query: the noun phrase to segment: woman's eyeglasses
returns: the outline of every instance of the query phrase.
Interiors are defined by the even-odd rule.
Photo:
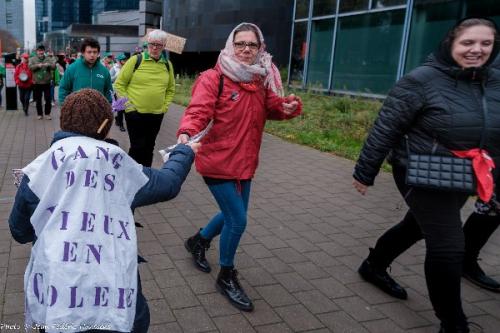
[[[153,48],[163,48],[164,46],[163,44],[157,43],[148,43],[148,46],[151,46]]]
[[[235,49],[240,51],[245,49],[248,46],[250,50],[255,51],[259,49],[259,45],[257,43],[251,42],[247,42],[242,41],[238,42],[234,42],[233,44]]]

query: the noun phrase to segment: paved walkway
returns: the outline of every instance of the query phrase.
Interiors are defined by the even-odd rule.
[[[387,296],[360,279],[356,269],[377,237],[387,228],[397,222],[404,212],[390,175],[382,174],[366,197],[359,196],[351,187],[352,162],[308,148],[288,143],[269,135],[265,135],[261,155],[261,164],[254,182],[249,213],[249,224],[237,255],[237,267],[240,271],[244,287],[255,302],[256,310],[252,313],[243,313],[233,308],[214,288],[216,273],[204,274],[194,268],[182,243],[211,217],[218,209],[199,175],[193,171],[184,185],[181,194],[173,201],[139,209],[135,217],[146,227],[138,230],[140,252],[150,261],[140,267],[145,292],[151,311],[151,332],[288,332],[293,331],[354,333],[371,332],[437,332],[438,327],[427,295],[423,273],[424,249],[421,243],[413,247],[392,265],[392,274],[408,289],[409,301],[399,301]],[[58,127],[58,119],[37,121],[32,107],[30,116],[25,118],[21,111],[0,111],[0,296],[1,324],[23,324],[23,275],[30,249],[29,245],[21,246],[11,240],[7,220],[15,193],[10,170],[25,165],[47,148],[53,133]],[[471,320],[481,324],[487,332],[500,332],[500,296],[477,288],[464,281],[463,286],[464,307]],[[496,233],[482,252],[484,269],[500,280],[500,233]],[[164,120],[158,141],[161,147],[174,142],[174,134],[182,109],[174,106]],[[127,134],[118,132],[113,126],[113,135],[128,150]],[[207,254],[214,267],[217,262],[217,241]],[[160,161],[157,153],[154,164],[159,167]]]

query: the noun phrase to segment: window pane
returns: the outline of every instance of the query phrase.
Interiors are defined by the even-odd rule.
[[[463,4],[457,1],[441,1],[441,3],[431,3],[427,0],[417,0],[414,6],[411,29],[405,71],[408,72],[423,63],[428,55],[436,49],[438,44],[450,28],[455,24],[457,20],[463,17],[471,17],[475,16],[488,17],[500,24],[500,2],[497,0],[465,0]]]
[[[293,85],[301,86],[303,77],[304,61],[306,53],[307,48],[306,39],[307,26],[307,22],[299,22],[295,24],[294,31],[294,35],[292,49],[291,68],[290,79],[290,83]]]
[[[310,43],[308,72],[307,77],[307,82],[308,86],[327,89],[330,69],[332,42],[334,26],[334,19],[330,19],[326,20],[312,21],[312,31]]]
[[[334,89],[370,93],[385,94],[395,82],[397,73],[404,20],[405,10],[388,11],[340,18],[338,28],[333,73],[332,85]]]
[[[407,0],[373,0],[372,4],[372,8],[382,8],[391,6],[404,5],[407,3]]]
[[[369,0],[341,0],[340,3],[339,7],[339,11],[340,13],[353,11],[366,10],[368,9],[368,6]]]
[[[309,8],[310,0],[297,0],[296,3],[296,12],[295,19],[306,18],[309,16]]]
[[[330,15],[335,14],[336,8],[336,0],[315,0],[313,6],[313,16],[317,16]]]
[[[455,23],[459,17],[460,5],[458,1],[429,4],[424,1],[417,1],[414,6],[407,52],[405,71],[408,72],[423,63],[429,54],[436,50],[440,41],[446,33]]]

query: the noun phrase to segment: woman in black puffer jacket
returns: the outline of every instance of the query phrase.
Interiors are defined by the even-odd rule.
[[[500,73],[489,66],[498,53],[499,47],[496,25],[488,19],[469,18],[458,22],[443,39],[438,50],[430,56],[425,64],[417,68],[401,79],[389,93],[362,150],[354,171],[354,187],[363,195],[372,184],[385,158],[389,156],[396,185],[409,206],[409,210],[403,220],[380,237],[375,247],[359,269],[359,273],[367,280],[393,296],[403,299],[407,298],[406,291],[387,274],[386,269],[395,258],[423,237],[426,242],[425,272],[429,295],[436,314],[441,321],[441,332],[469,332],[467,321],[461,305],[460,284],[464,254],[464,236],[459,212],[469,196],[465,193],[425,189],[415,187],[411,189],[405,182],[407,155],[407,139],[411,153],[453,156],[452,150],[464,151],[479,147],[482,135],[484,135],[484,148],[496,162],[500,163],[500,81]]]

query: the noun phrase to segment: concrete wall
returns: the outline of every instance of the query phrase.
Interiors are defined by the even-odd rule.
[[[94,24],[124,25],[139,25],[140,19],[140,14],[138,10],[132,10],[130,11],[117,11],[103,12],[97,15],[96,15]],[[103,37],[98,38],[102,50],[111,52],[116,55],[117,53],[124,52],[133,52],[136,46],[140,44],[139,37],[109,37],[109,50],[107,47],[107,40]]]

